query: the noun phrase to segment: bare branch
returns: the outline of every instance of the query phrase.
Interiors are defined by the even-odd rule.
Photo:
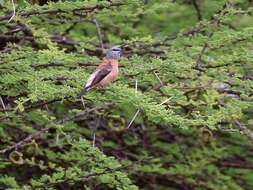
[[[102,50],[104,49],[103,38],[103,37],[99,23],[98,23],[96,18],[94,16],[93,21],[95,23],[98,37],[100,46]]]
[[[196,63],[195,68],[199,70],[200,68],[201,70],[201,61],[203,54],[204,56],[205,51],[208,46],[207,42],[206,44],[205,42],[201,50],[201,51],[196,60]]]
[[[230,161],[218,161],[217,164],[218,166],[228,168],[240,168],[249,169],[253,169],[253,164],[249,163],[244,163],[246,162],[242,163],[234,163]]]
[[[202,20],[202,17],[200,9],[198,4],[196,0],[192,0],[193,5],[197,13],[197,16],[199,21]]]
[[[7,147],[4,149],[0,150],[0,154],[2,154],[13,149],[16,149],[25,143],[30,141],[36,137],[48,131],[51,128],[44,128],[34,134],[31,134],[27,136],[27,137],[20,141],[12,145]]]

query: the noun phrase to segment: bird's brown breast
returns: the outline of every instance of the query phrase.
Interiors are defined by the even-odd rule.
[[[118,61],[113,59],[104,59],[103,62],[98,68],[99,70],[99,67],[103,67],[105,65],[111,65],[112,67],[112,69],[110,73],[106,76],[98,83],[97,82],[96,86],[103,87],[112,82],[117,78],[118,74]]]

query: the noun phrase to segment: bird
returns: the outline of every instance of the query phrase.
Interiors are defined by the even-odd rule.
[[[107,51],[106,55],[103,59],[102,62],[95,70],[90,76],[87,81],[85,85],[81,91],[77,96],[77,97],[81,97],[85,94],[90,90],[97,87],[103,87],[109,84],[114,81],[117,77],[119,72],[118,66],[118,62],[120,58],[121,54],[121,48],[116,46],[114,46]]]

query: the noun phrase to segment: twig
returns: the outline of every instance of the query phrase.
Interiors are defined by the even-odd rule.
[[[92,109],[81,111],[83,112],[79,112],[72,116],[69,116],[63,119],[58,121],[58,122],[56,123],[61,125],[67,122],[75,119],[76,118],[82,117],[90,112],[94,111],[95,110],[99,108],[90,108]]]
[[[137,94],[138,90],[138,80],[136,78],[135,85],[135,94]]]
[[[205,42],[201,50],[201,51],[196,60],[195,68],[199,70],[201,69],[201,64],[202,56],[204,55],[205,51],[208,46],[207,42],[206,44]]]
[[[125,74],[126,77],[133,77],[143,74],[143,72],[137,72],[139,73],[129,74]],[[146,72],[146,73],[150,73],[154,71],[156,68],[153,68],[147,71]]]
[[[117,168],[112,169],[110,168],[105,168],[104,171],[91,173],[84,176],[80,176],[75,179],[70,178],[66,178],[62,180],[52,182],[48,182],[48,183],[42,185],[38,185],[33,188],[33,190],[40,188],[47,189],[50,187],[55,186],[55,185],[67,182],[72,182],[79,181],[86,182],[91,179],[98,176],[104,175],[110,173],[116,172],[120,170],[126,169],[134,166],[131,164],[127,165],[120,166]],[[137,162],[141,162],[144,160],[141,160]]]
[[[93,21],[95,23],[98,37],[100,46],[103,51],[104,48],[103,41],[103,37],[99,23],[98,23],[96,18],[94,16]]]
[[[113,174],[113,172],[118,172],[116,171],[124,170],[132,168],[134,168],[136,163],[137,166],[137,164],[146,163],[150,160],[151,160],[151,157],[149,157],[139,160],[136,161],[135,164],[129,163],[131,164],[123,165],[122,165],[118,167],[113,169],[109,168],[104,168],[104,171],[96,172],[84,175],[85,176],[80,176],[75,179],[70,178],[66,178],[62,180],[50,182],[46,183],[47,184],[38,185],[32,188],[32,190],[35,190],[39,188],[48,189],[48,188],[62,183],[62,184],[67,182],[72,183],[70,182],[74,183],[79,181],[86,182],[91,179],[95,177],[107,174]],[[67,176],[66,176],[64,177],[69,177]]]
[[[11,0],[13,9],[13,13],[9,20],[8,21],[9,24],[13,18],[14,18],[16,14],[15,3],[14,5],[14,0]]]
[[[0,121],[7,120],[12,118],[14,117],[9,116],[5,115],[7,116],[0,117]]]
[[[197,13],[197,16],[199,21],[202,20],[202,17],[200,9],[198,3],[197,4],[196,0],[192,0],[193,5]]]
[[[249,163],[234,163],[230,161],[219,161],[218,160],[217,165],[221,167],[237,168],[252,169],[253,169],[253,164]]]
[[[56,67],[73,67],[73,65],[71,65],[69,66],[63,63],[50,63],[46,64],[35,64],[31,65],[31,67],[36,68],[41,68]],[[98,64],[90,63],[73,63],[76,64],[81,67],[90,67],[88,66],[94,67],[98,66]]]
[[[101,118],[99,115],[99,117],[94,128],[93,129],[93,135],[92,146],[95,147],[96,139],[96,130],[100,123]]]
[[[0,154],[2,154],[13,149],[16,149],[25,143],[30,141],[36,137],[40,135],[49,131],[50,129],[48,126],[47,128],[43,128],[37,132],[33,134],[28,135],[27,137],[12,145],[7,147],[4,149],[0,150]],[[73,116],[70,116],[56,122],[56,123],[61,125],[76,118],[83,116],[92,111],[96,110],[98,108],[92,108],[88,110],[87,110],[77,113]]]
[[[19,142],[7,147],[7,148],[0,150],[0,154],[2,154],[6,152],[7,151],[14,149],[16,149],[25,143],[30,141],[36,137],[48,131],[51,128],[44,128],[39,131],[37,133],[28,135],[27,137],[20,141]]]
[[[117,6],[125,5],[124,4],[120,2],[116,2],[108,5],[98,4],[93,6],[77,8],[73,9],[72,12],[73,14],[78,15],[77,11],[84,11],[85,15],[86,14],[93,12],[97,10],[100,10]],[[67,11],[59,9],[50,9],[48,10],[34,10],[27,12],[23,12],[18,15],[21,16],[26,17],[34,15],[51,14],[68,13]],[[0,17],[0,21],[11,19],[12,15],[6,15],[8,16],[4,16]]]
[[[63,100],[61,99],[63,98],[58,98],[56,99],[55,99],[48,101],[37,102],[37,103],[29,105],[25,107],[24,106],[24,111],[27,111],[34,108],[42,107],[46,104],[49,104]],[[0,112],[5,112],[5,111],[9,112],[11,111],[15,111],[15,108],[7,108],[4,110],[5,109],[0,109]],[[68,98],[67,96],[66,99]]]
[[[68,27],[62,34],[62,35],[66,35],[69,34],[69,33],[77,24],[81,22],[82,21],[76,21]]]
[[[236,126],[240,129],[240,133],[245,136],[253,143],[253,135],[251,131],[243,124],[238,121],[240,120],[235,120],[235,122],[234,122]]]

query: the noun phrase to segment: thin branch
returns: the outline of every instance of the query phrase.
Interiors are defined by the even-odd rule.
[[[253,164],[249,163],[234,163],[230,161],[218,161],[217,164],[218,166],[228,168],[238,168],[249,169],[253,169]]]
[[[6,116],[0,117],[0,121],[7,120],[15,117],[11,116],[9,116],[6,112]]]
[[[241,134],[245,136],[253,143],[253,135],[251,131],[243,124],[238,121],[240,120],[235,120],[234,124],[235,122],[235,124],[239,129]]]
[[[98,176],[104,175],[110,173],[116,172],[120,170],[126,169],[134,166],[131,164],[127,165],[120,166],[117,168],[112,169],[110,168],[105,168],[104,171],[91,173],[84,176],[80,176],[76,178],[78,179],[67,178],[66,180],[66,178],[62,180],[52,182],[48,182],[48,183],[36,186],[33,188],[34,190],[39,188],[48,189],[48,188],[56,185],[59,184],[67,182],[72,182],[79,181],[86,182],[91,179]],[[139,163],[143,162],[143,160],[140,160],[136,162]]]
[[[47,101],[38,102],[34,104],[29,105],[24,107],[24,111],[28,111],[28,110],[40,107],[42,107],[47,104],[49,104],[63,100],[62,98],[59,98],[55,99]],[[1,112],[7,111],[5,112],[15,111],[15,108],[7,108],[4,110],[5,109],[0,109],[0,113]],[[66,97],[63,99],[67,99],[71,97],[69,96],[70,97]]]
[[[202,56],[204,55],[205,51],[208,46],[207,42],[206,44],[205,42],[201,50],[201,51],[196,60],[195,68],[197,69],[201,69],[201,64]]]
[[[98,126],[100,125],[101,117],[99,116],[96,122],[96,124],[94,128],[93,129],[93,135],[92,146],[95,147],[96,141],[96,131]]]
[[[7,147],[4,149],[0,150],[0,154],[2,154],[13,149],[16,149],[25,143],[30,141],[36,137],[48,131],[51,128],[44,128],[34,134],[31,134],[27,136],[27,137],[20,141],[12,145]]]
[[[197,16],[199,21],[202,20],[202,17],[200,9],[198,4],[196,0],[192,0],[193,5],[197,13]]]
[[[139,73],[129,74],[125,74],[126,77],[133,77],[143,74],[143,72],[137,72]],[[146,73],[150,73],[154,71],[155,70],[157,69],[155,68],[153,68],[147,71],[146,72]]]
[[[116,2],[108,5],[98,4],[93,6],[77,8],[72,10],[72,13],[76,15],[81,14],[77,12],[80,11],[84,11],[85,15],[86,14],[93,12],[97,10],[101,10],[106,8],[110,8],[111,7],[124,5],[124,4],[120,2]],[[51,14],[68,13],[70,12],[60,9],[50,9],[48,10],[31,10],[33,11],[19,13],[19,17],[20,16],[26,17],[34,15]],[[14,14],[9,14],[11,15],[8,15],[0,17],[0,21],[9,20],[13,15]]]
[[[43,128],[37,132],[33,134],[28,135],[27,137],[14,144],[7,147],[1,150],[0,149],[0,154],[2,154],[13,149],[16,149],[23,145],[24,143],[28,142],[41,135],[49,131],[51,129],[48,127],[44,128]],[[88,113],[93,111],[97,109],[98,108],[92,108],[88,110],[87,110],[77,113],[73,116],[69,116],[63,119],[56,122],[56,123],[61,125],[76,118],[83,117],[83,116],[88,114]]]
[[[96,18],[94,16],[93,21],[95,24],[96,28],[99,41],[100,46],[102,50],[104,50],[103,37],[99,23],[98,23]]]
[[[73,67],[73,65],[69,65],[69,66],[63,63],[50,63],[46,64],[37,64],[31,65],[31,67],[36,68],[41,68],[56,67]],[[73,63],[76,64],[81,67],[89,67],[87,66],[93,67],[97,66],[100,64],[88,63]]]

